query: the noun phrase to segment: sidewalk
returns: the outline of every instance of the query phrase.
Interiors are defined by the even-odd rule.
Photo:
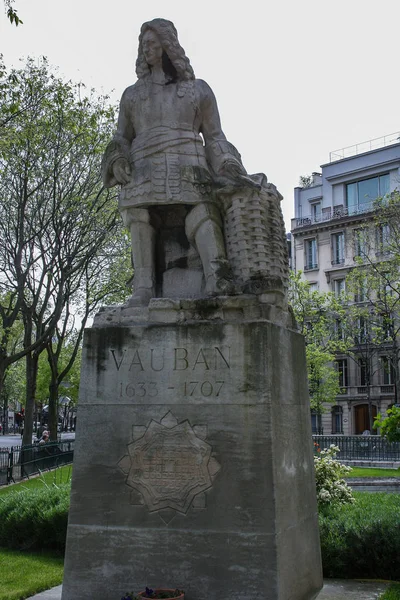
[[[324,587],[318,596],[317,600],[377,600],[387,586],[387,584],[378,582],[359,581],[349,580],[324,580]],[[34,596],[29,600],[61,600],[61,592],[62,586],[61,585],[44,592]]]

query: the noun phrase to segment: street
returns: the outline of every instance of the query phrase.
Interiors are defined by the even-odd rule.
[[[21,434],[9,434],[7,435],[0,435],[0,448],[5,448],[13,446],[21,446]],[[75,432],[65,433],[63,432],[61,435],[61,441],[67,440],[71,440],[75,439]],[[33,442],[37,439],[34,435]]]

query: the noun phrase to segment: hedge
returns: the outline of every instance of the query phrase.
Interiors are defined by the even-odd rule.
[[[66,484],[38,489],[17,491],[0,498],[0,546],[14,549],[35,551],[50,550],[64,553],[70,495],[70,484]]]
[[[400,494],[364,493],[355,493],[356,503],[335,507],[327,507],[319,516],[322,557],[324,576],[330,578],[368,578],[394,580],[400,580]],[[64,552],[67,526],[70,490],[70,484],[66,483],[56,487],[19,491],[0,498],[0,546],[22,550],[40,551],[45,550]]]
[[[330,578],[366,578],[400,580],[400,495],[389,493],[372,493],[361,492],[355,493],[356,503],[326,509],[319,517],[322,558],[324,576]]]

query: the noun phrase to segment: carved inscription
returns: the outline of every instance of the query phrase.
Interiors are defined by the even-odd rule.
[[[218,463],[211,455],[211,446],[200,437],[198,437],[188,421],[178,422],[169,412],[161,422],[151,421],[144,434],[138,440],[131,442],[128,446],[129,454],[121,459],[119,466],[127,476],[126,484],[142,494],[145,503],[151,511],[169,508],[185,513],[188,509],[194,497],[211,487],[213,478],[219,469]],[[204,426],[199,430],[204,431]]]
[[[212,348],[200,348],[190,352],[186,347],[177,347],[170,349],[161,348],[159,349],[152,348],[148,351],[137,349],[131,351],[124,349],[122,353],[118,353],[113,349],[110,350],[115,367],[118,371],[123,368],[134,372],[155,371],[157,372],[165,370],[202,372],[207,371],[216,371],[220,369],[230,369],[230,346],[222,347],[216,346]]]
[[[170,390],[175,394],[185,397],[206,398],[213,397],[217,398],[225,391],[226,383],[230,380],[231,362],[231,350],[229,346],[200,347],[188,349],[184,347],[142,349],[144,348],[125,349],[121,352],[111,349],[112,364],[124,377],[125,381],[120,381],[118,385],[118,396],[127,399],[155,398]],[[156,372],[169,371],[170,382],[166,385],[157,380]]]

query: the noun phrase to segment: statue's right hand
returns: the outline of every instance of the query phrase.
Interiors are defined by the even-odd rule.
[[[113,164],[112,168],[114,176],[117,181],[120,185],[124,185],[130,182],[131,178],[131,170],[130,166],[128,162],[125,158],[118,158]]]

